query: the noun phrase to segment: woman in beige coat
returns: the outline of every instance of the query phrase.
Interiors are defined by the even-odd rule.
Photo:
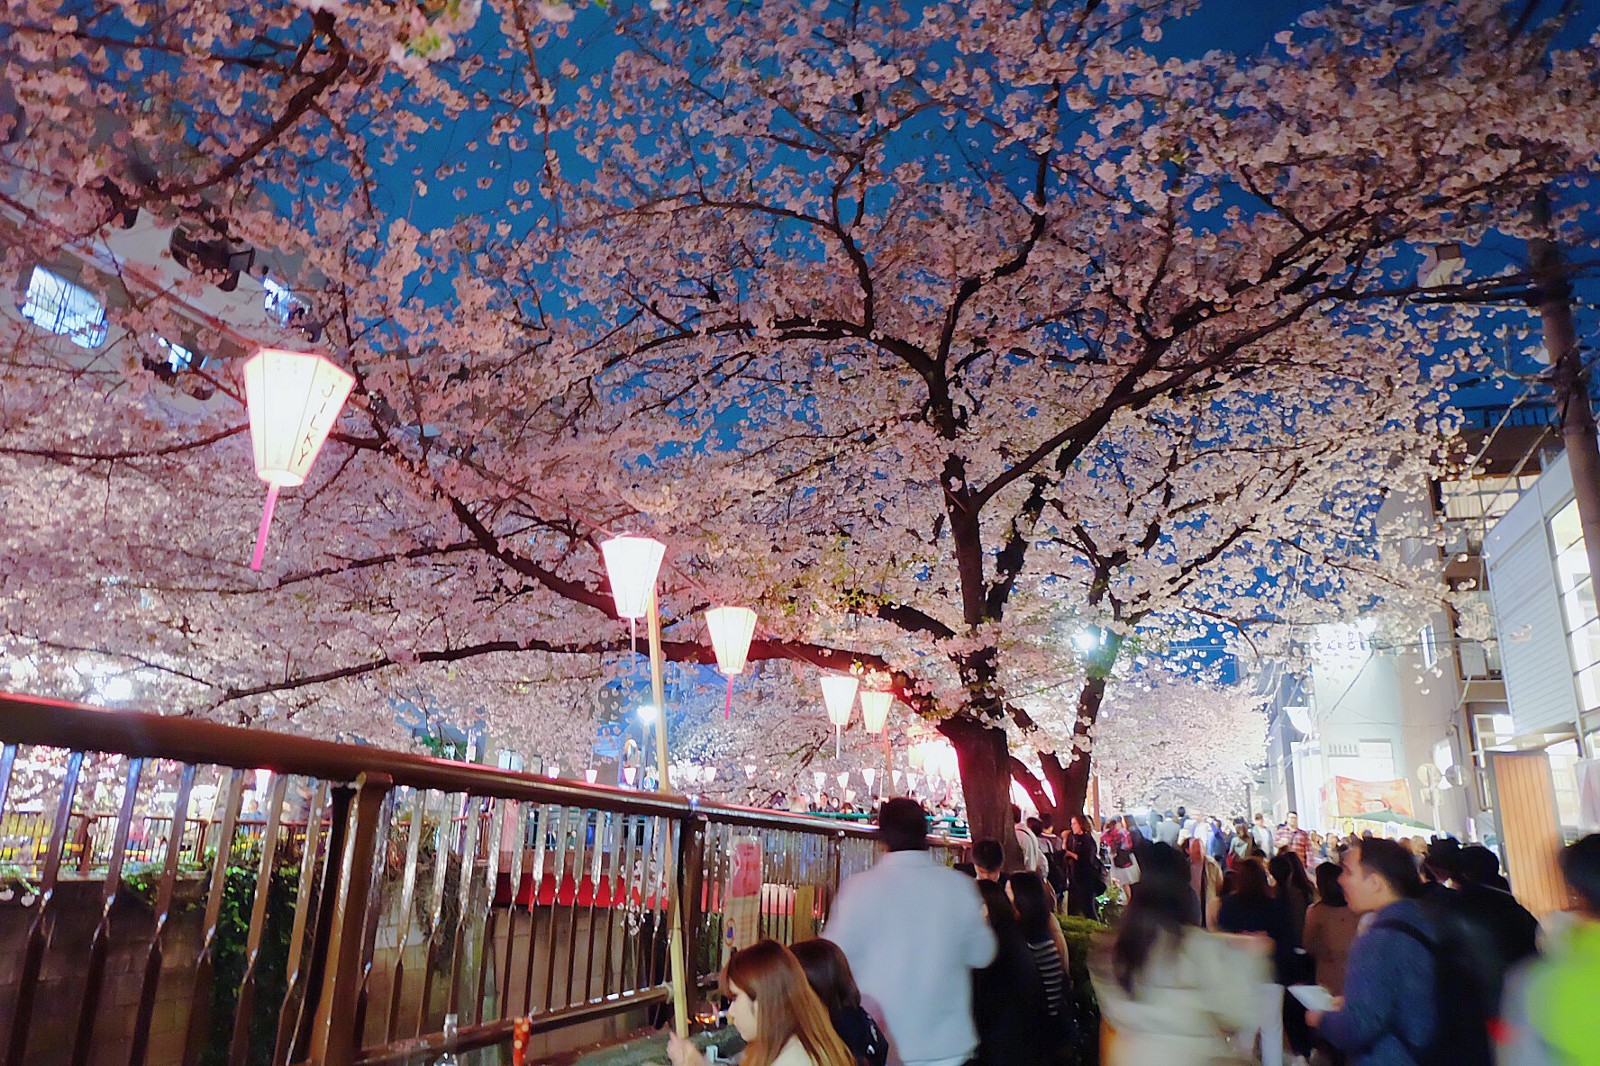
[[[1234,1034],[1253,1031],[1259,987],[1268,980],[1269,940],[1209,933],[1193,925],[1197,911],[1187,859],[1166,845],[1154,845],[1142,859],[1142,874],[1116,932],[1099,940],[1091,954],[1090,969],[1102,1015],[1112,1033],[1103,1060],[1106,1066],[1205,1066],[1250,1062],[1251,1054],[1232,1043]]]

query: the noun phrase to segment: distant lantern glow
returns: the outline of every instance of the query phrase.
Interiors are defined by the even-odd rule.
[[[600,545],[618,617],[637,620],[646,616],[665,551],[665,545],[652,538],[625,534],[608,539]]]
[[[866,767],[861,772],[868,788],[869,794],[873,791],[876,779],[876,769],[872,767]]]
[[[251,565],[253,571],[261,568],[267,534],[280,488],[303,485],[309,470],[338,417],[356,379],[320,355],[263,348],[244,365],[244,380],[256,474],[269,486]]]
[[[874,735],[883,733],[886,727],[887,718],[895,699],[894,694],[888,691],[862,690],[860,696],[863,725],[867,732]]]
[[[852,675],[831,674],[821,677],[821,683],[824,700],[829,718],[836,728],[836,758],[840,753],[842,728],[848,724],[859,684],[859,679]]]
[[[837,774],[836,778],[839,788],[842,790],[848,787],[849,779],[849,775],[848,771],[844,771]]]
[[[706,610],[704,614],[719,670],[727,679],[727,695],[725,705],[725,718],[730,718],[733,692],[733,678],[744,671],[757,618],[755,610],[733,606],[718,606]]]
[[[826,779],[826,773],[823,771],[815,771],[813,774],[814,787],[816,792],[821,793],[824,787]]]

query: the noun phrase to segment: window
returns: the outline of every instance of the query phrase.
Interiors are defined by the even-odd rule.
[[[166,357],[165,365],[169,372],[176,373],[188,370],[200,370],[206,362],[205,356],[186,347],[158,336],[157,345]]]
[[[35,266],[32,271],[24,300],[20,307],[22,317],[55,334],[66,336],[79,346],[90,349],[99,347],[107,339],[106,307],[90,291],[43,267]]]
[[[1437,642],[1434,627],[1430,623],[1423,626],[1419,633],[1419,641],[1424,668],[1431,669],[1436,665],[1439,656]]]
[[[1573,670],[1580,671],[1600,661],[1600,618],[1591,621],[1570,636]]]
[[[1577,684],[1579,700],[1581,707],[1584,711],[1600,708],[1600,663],[1581,670],[1577,674]]]
[[[290,326],[299,324],[310,312],[306,303],[294,295],[288,287],[269,276],[263,279],[266,295],[264,302],[265,309],[270,318],[280,326]]]
[[[1566,504],[1550,522],[1551,533],[1556,552],[1559,554],[1581,541],[1582,531],[1576,500],[1574,499]]]

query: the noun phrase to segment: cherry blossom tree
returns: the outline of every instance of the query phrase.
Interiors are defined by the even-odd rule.
[[[266,574],[243,568],[257,504],[232,363],[208,375],[206,404],[179,404],[145,357],[175,316],[221,345],[251,338],[185,313],[215,274],[155,292],[127,265],[117,342],[93,356],[15,325],[0,402],[6,558],[0,610],[13,655],[112,654],[149,674],[154,701],[174,711],[381,730],[383,690],[425,675],[436,694],[537,732],[574,719],[626,647],[595,549],[607,531],[647,530],[672,546],[662,594],[669,659],[709,662],[696,611],[719,601],[754,605],[763,619],[751,656],[873,675],[956,743],[976,833],[1004,838],[1012,752],[1032,749],[1063,808],[1081,809],[1099,706],[1126,650],[1217,625],[1269,652],[1288,631],[1384,600],[1400,607],[1435,597],[1433,576],[1376,550],[1375,505],[1389,485],[1428,476],[1445,454],[1444,379],[1474,358],[1472,305],[1414,305],[1416,248],[1518,227],[1528,197],[1592,173],[1600,140],[1594,52],[1551,50],[1549,26],[1505,23],[1488,0],[1328,4],[1255,55],[1164,58],[1151,44],[1188,3],[842,5],[704,3],[672,12],[604,15],[605,63],[587,72],[563,51],[571,10],[553,6],[224,5],[176,14],[134,3],[77,17],[25,4],[3,44],[8,182],[27,185],[6,267],[103,241],[133,212],[202,221],[223,237],[291,256],[315,331],[359,381],[347,414],[306,487],[284,500]]]
[[[1103,811],[1111,812],[1145,804],[1167,810],[1185,804],[1191,812],[1226,815],[1240,808],[1248,785],[1265,759],[1266,722],[1261,699],[1241,685],[1218,685],[1179,676],[1154,676],[1125,682],[1113,687],[1093,729],[1096,772]]]

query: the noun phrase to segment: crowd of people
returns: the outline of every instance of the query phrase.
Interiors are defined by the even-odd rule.
[[[1095,938],[1085,963],[1104,1024],[1104,1066],[1319,1063],[1346,1066],[1600,1066],[1600,834],[1573,843],[1560,856],[1573,909],[1540,923],[1516,900],[1491,850],[1437,837],[1422,850],[1372,836],[1325,840],[1300,828],[1293,814],[1281,826],[1172,815],[1111,819],[1099,830],[1077,817],[1062,830],[1014,810],[1015,850],[993,839],[973,842],[970,862],[947,868],[928,852],[928,814],[916,800],[888,800],[879,811],[880,860],[843,884],[821,938],[786,948],[769,940],[735,954],[725,974],[731,1019],[748,1044],[743,1066],[1071,1066],[1083,1018],[1076,1015],[1071,956],[1057,915],[1094,916],[1101,898],[1119,901],[1111,929]],[[672,1039],[674,1066],[697,1066],[704,1061],[690,1042]]]

